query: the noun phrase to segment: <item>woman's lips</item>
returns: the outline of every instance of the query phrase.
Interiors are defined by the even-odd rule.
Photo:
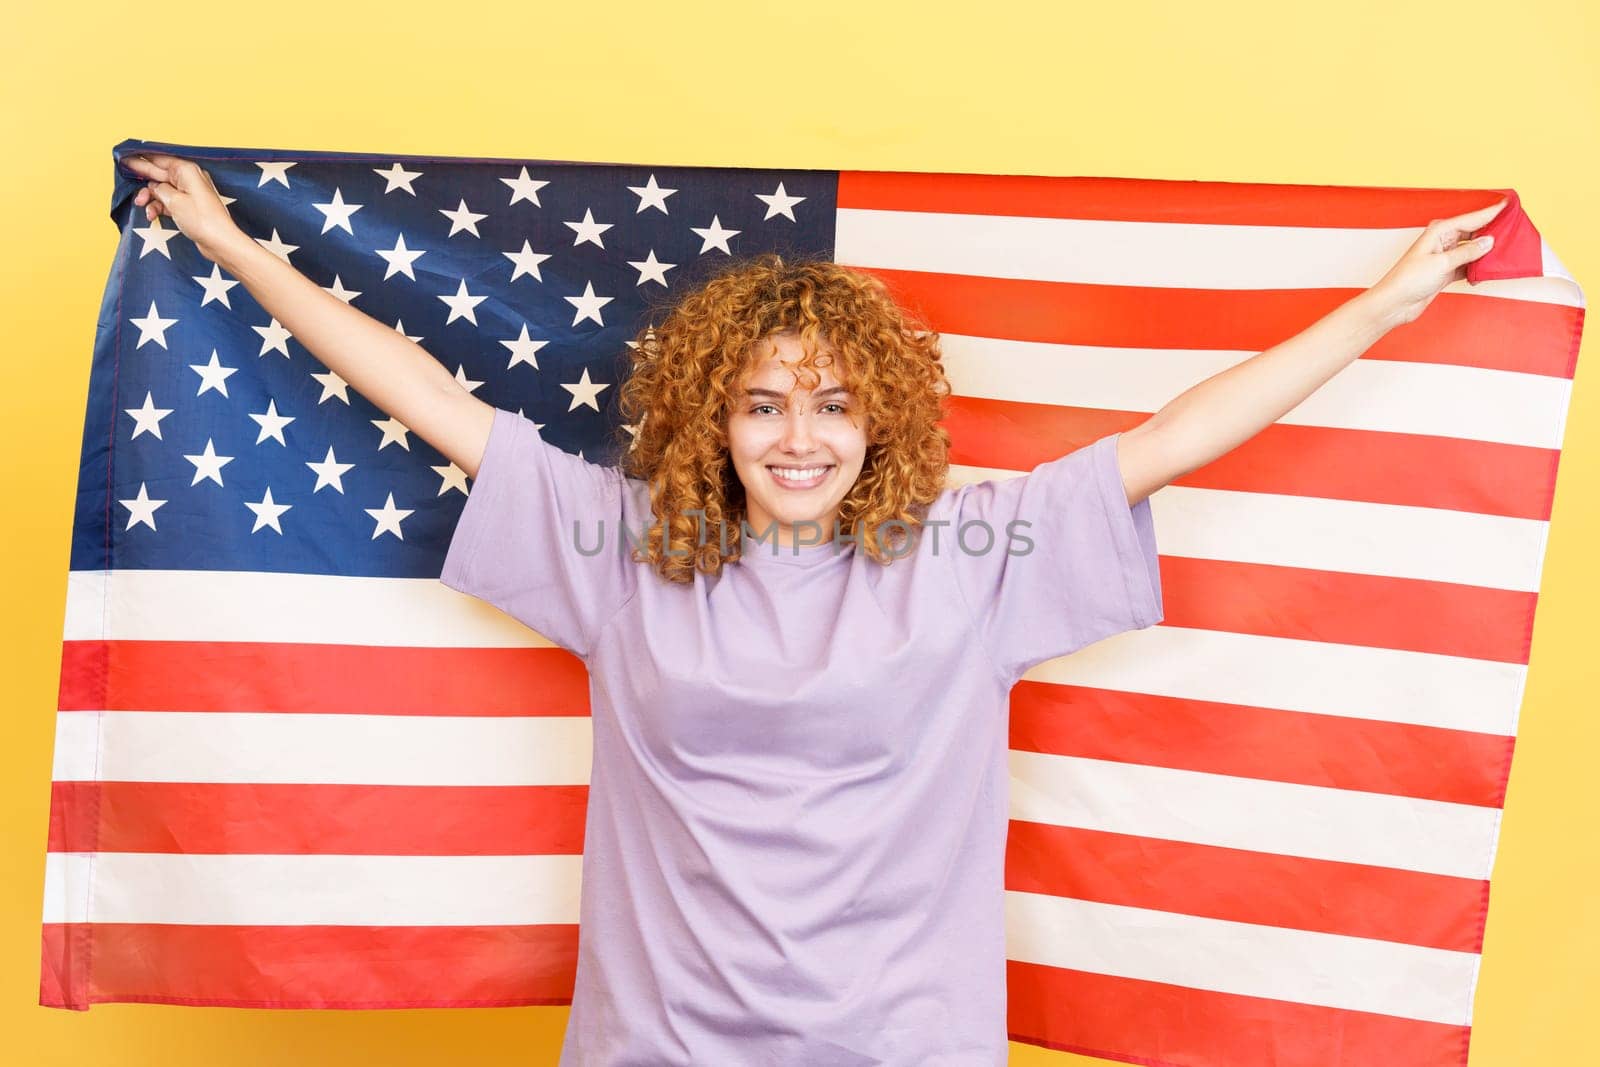
[[[811,479],[800,481],[780,476],[771,465],[767,468],[772,474],[773,481],[784,489],[797,490],[804,490],[818,486],[831,475],[834,465],[826,465],[825,469]]]

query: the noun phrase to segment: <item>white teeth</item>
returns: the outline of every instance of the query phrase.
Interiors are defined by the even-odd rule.
[[[827,466],[796,471],[780,468],[769,468],[780,478],[791,481],[807,481],[815,478],[829,469]]]

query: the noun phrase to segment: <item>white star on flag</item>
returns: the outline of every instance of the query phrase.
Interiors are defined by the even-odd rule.
[[[331,398],[337,398],[349,407],[348,383],[336,373],[331,371],[312,372],[311,377],[322,385],[323,389],[317,400],[318,405]]]
[[[691,227],[694,233],[702,237],[704,242],[700,250],[701,255],[715,247],[730,255],[732,254],[727,240],[743,231],[726,229],[721,226],[719,216],[714,215],[711,225],[705,228]]]
[[[540,264],[552,257],[548,254],[542,254],[533,251],[528,241],[524,239],[521,251],[501,253],[516,266],[511,276],[512,281],[526,274],[539,281],[543,280],[539,268]]]
[[[280,239],[277,229],[273,228],[270,240],[264,240],[256,237],[257,242],[265,249],[285,262],[290,264],[290,254],[299,250],[300,246],[286,244]]]
[[[374,419],[370,422],[382,431],[382,438],[377,447],[379,451],[391,443],[398,443],[405,451],[410,451],[408,435],[409,429],[397,419],[392,417],[384,419]]]
[[[219,456],[215,451],[212,439],[208,437],[204,452],[200,454],[185,454],[184,458],[196,467],[190,486],[197,485],[203,478],[213,481],[219,486],[224,485],[221,475],[221,467],[232,461],[236,457],[228,456]]]
[[[320,233],[325,234],[332,228],[336,226],[353,236],[350,221],[351,214],[365,206],[361,204],[346,204],[342,198],[341,190],[336,186],[332,203],[319,203],[313,202],[312,206],[325,215],[324,224]]]
[[[586,208],[584,218],[579,221],[567,221],[563,224],[575,230],[574,246],[586,242],[591,243],[600,248],[604,248],[600,235],[606,230],[611,229],[613,224],[596,222],[593,218],[592,211]]]
[[[166,229],[162,223],[163,215],[157,215],[148,226],[134,227],[134,232],[144,241],[139,254],[140,259],[152,251],[158,252],[170,261],[172,257],[167,246],[169,241],[181,232],[176,229]]]
[[[313,494],[326,486],[331,486],[342,495],[344,491],[341,479],[341,475],[355,466],[350,463],[341,463],[336,460],[333,448],[329,445],[324,459],[319,462],[307,462],[307,466],[317,474],[317,480],[313,490]]]
[[[403,190],[414,197],[416,194],[410,183],[416,178],[421,176],[421,172],[406,171],[399,163],[393,163],[389,169],[373,168],[374,173],[384,178],[386,183],[384,193],[386,194],[398,188]]]
[[[551,183],[545,180],[537,180],[530,178],[526,167],[522,167],[517,178],[501,178],[500,180],[513,190],[508,206],[516,204],[521,200],[525,200],[537,206],[542,206],[538,198],[538,191]]]
[[[263,356],[270,351],[277,351],[287,358],[292,357],[287,347],[287,342],[293,335],[278,322],[277,318],[272,318],[267,326],[252,326],[251,329],[258,333],[263,339],[261,348],[256,355]]]
[[[215,390],[224,397],[228,397],[226,382],[227,378],[238,371],[237,367],[225,367],[220,364],[216,349],[212,349],[209,363],[200,365],[190,364],[190,368],[200,375],[201,383],[195,396],[203,395],[207,390]]]
[[[279,415],[275,406],[275,400],[269,399],[268,411],[264,413],[247,413],[251,419],[255,420],[261,428],[255,443],[260,444],[270,436],[282,445],[286,445],[282,431],[289,423],[295,421],[295,417]]]
[[[413,509],[396,509],[392,492],[387,495],[385,506],[381,509],[364,509],[368,515],[376,519],[376,525],[371,539],[375,539],[381,534],[387,532],[402,540],[404,539],[400,526],[402,520],[413,513]]]
[[[125,409],[126,413],[132,416],[136,424],[129,439],[135,439],[145,432],[150,432],[159,440],[162,436],[159,424],[161,419],[170,414],[173,409],[159,409],[154,407],[151,393],[147,390],[143,407]]]
[[[641,285],[648,281],[658,282],[664,287],[668,286],[665,276],[666,271],[674,268],[676,264],[657,262],[653,248],[644,261],[629,261],[629,265],[638,270],[640,274],[637,285]]]
[[[218,265],[212,262],[210,276],[192,276],[192,280],[201,285],[204,291],[200,306],[204,307],[214,299],[220,302],[231,310],[231,306],[227,294],[230,289],[240,284],[238,281],[222,278]]]
[[[577,309],[572,323],[573,327],[585,319],[591,319],[597,324],[603,326],[600,311],[604,304],[611,302],[615,298],[598,296],[594,293],[592,282],[587,282],[584,294],[576,297],[563,297]]]
[[[594,383],[590,381],[588,369],[584,367],[579,383],[561,383],[561,387],[572,393],[572,399],[569,405],[568,411],[574,410],[581,404],[589,407],[598,412],[599,408],[596,397],[601,390],[610,387],[605,383]]]
[[[119,503],[128,508],[130,513],[125,530],[131,530],[136,523],[144,524],[152,530],[157,530],[153,517],[154,511],[168,501],[149,499],[145,483],[141,482],[138,496],[133,499],[120,500]]]
[[[533,368],[538,369],[536,353],[550,342],[546,340],[529,338],[527,323],[521,326],[518,338],[511,340],[501,340],[499,343],[511,351],[511,357],[507,367],[508,370],[520,363],[525,363]]]
[[[646,185],[642,187],[634,186],[628,186],[629,190],[641,197],[635,213],[641,213],[647,208],[656,208],[664,214],[670,214],[666,205],[666,197],[676,193],[677,189],[660,187],[657,183],[655,175],[651,174]]]
[[[286,189],[291,188],[287,176],[287,170],[297,164],[292,161],[282,161],[280,162],[256,162],[261,171],[258,187],[264,186],[269,180],[279,183]]]
[[[755,194],[757,198],[763,201],[768,206],[768,210],[762,221],[770,219],[780,214],[785,216],[792,221],[796,221],[792,207],[808,198],[801,196],[793,196],[786,194],[784,184],[781,180],[774,194]]]
[[[465,200],[461,199],[457,208],[453,210],[439,209],[439,213],[444,215],[452,221],[452,226],[447,236],[453,236],[457,233],[464,230],[471,233],[475,238],[480,236],[476,223],[488,217],[485,213],[473,213],[468,207]]]
[[[467,479],[464,471],[452,462],[444,465],[431,465],[430,469],[439,474],[442,480],[437,496],[441,496],[446,492],[453,489],[459,490],[464,497],[468,495]]]
[[[163,349],[167,348],[165,337],[165,330],[180,320],[175,318],[167,319],[160,317],[155,302],[152,301],[146,317],[142,319],[131,317],[128,321],[139,327],[140,336],[135,345],[136,350],[152,339]]]
[[[266,487],[262,501],[256,502],[245,501],[246,506],[256,514],[256,521],[251,530],[252,535],[264,526],[271,526],[280,536],[283,532],[278,521],[279,517],[293,506],[288,504],[276,504],[273,499],[270,487]]]
[[[354,298],[361,295],[360,291],[353,291],[345,288],[339,275],[336,274],[332,286],[321,287],[326,291],[346,304],[350,304]]]
[[[397,234],[395,247],[391,250],[378,249],[374,252],[386,261],[388,268],[384,275],[384,281],[397,272],[402,273],[415,282],[416,278],[411,268],[412,264],[425,253],[424,249],[411,250],[406,247],[403,234]]]
[[[474,325],[477,325],[474,310],[477,304],[485,300],[487,296],[473,296],[468,292],[464,278],[460,279],[457,292],[453,295],[439,295],[437,298],[445,303],[452,310],[446,321],[446,326],[460,318],[465,318]]]

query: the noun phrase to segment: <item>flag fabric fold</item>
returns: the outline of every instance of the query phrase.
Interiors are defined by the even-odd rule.
[[[875,275],[940,334],[951,383],[952,482],[1013,476],[1139,422],[1191,385],[1294,334],[1379,278],[1429,221],[1511,198],[1488,228],[1496,245],[1430,305],[1251,441],[1152,495],[1165,619],[1030,669],[1011,694],[1011,808],[1005,882],[1008,1028],[1013,1040],[1143,1064],[1438,1067],[1465,1062],[1494,858],[1523,689],[1585,299],[1510,190],[1335,187],[1063,177],[695,167],[218,148],[126,140],[112,153],[169,152],[205,166],[242,229],[334,295],[415,339],[481,399],[534,420],[547,441],[596,464],[619,458],[617,388],[630,363],[628,343],[665,303],[731,258],[766,251],[825,256]],[[584,663],[551,640],[437,581],[469,484],[460,469],[333,374],[170,224],[133,206],[140,179],[116,165],[110,215],[121,233],[100,309],[86,409],[67,588],[44,890],[40,1004],[81,1010],[105,1001],[333,1009],[571,1003],[591,738]]]

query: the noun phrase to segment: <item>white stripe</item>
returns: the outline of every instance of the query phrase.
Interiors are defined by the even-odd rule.
[[[118,569],[69,571],[64,636],[65,640],[146,640],[316,643],[435,647],[555,647],[553,643],[485,602],[446,587],[435,578],[404,579],[265,572]]]
[[[117,853],[93,853],[93,885],[89,888],[91,854],[47,853],[43,922],[154,923],[181,924],[430,926],[568,924],[578,923],[582,857],[575,855],[451,856]],[[82,910],[92,891],[93,912]]]
[[[1585,302],[1576,279],[1541,236],[1541,249],[1542,271],[1546,276],[1557,277],[1562,279],[1571,284],[1578,294],[1575,302],[1577,306],[1584,306]]]
[[[53,779],[101,781],[462,786],[576,785],[589,783],[593,735],[589,716],[443,717],[400,715],[314,714],[129,711],[63,711],[58,713]]]
[[[1114,635],[1069,655],[1040,663],[1023,675],[1028,680],[1223,703],[1510,736],[1514,735],[1526,665],[1419,652],[1163,625]]]
[[[1478,954],[1364,938],[1252,924],[1009,890],[1006,894],[1007,957],[1023,962],[1226,993],[1465,1026],[1470,1023]]]
[[[1317,497],[1168,485],[1149,496],[1162,555],[1251,563],[1460,584],[1528,592],[1539,589],[1549,522],[1447,509]],[[952,464],[947,482],[953,486],[989,479],[1011,479],[1027,472]]]
[[[1392,795],[1035,752],[1010,751],[1010,819],[1258,852],[1478,879],[1489,877],[1490,847],[1500,809]]]
[[[1451,365],[1357,359],[1276,421],[1283,424],[1435,436],[1560,450],[1561,428],[1570,400],[1571,380],[1564,377]],[[1199,382],[1252,357],[1257,353],[1227,350],[1112,348],[943,334],[940,347],[955,394],[993,400],[1151,413]]]
[[[1422,233],[1423,227],[1379,228],[1299,227],[1046,218],[841,208],[837,213],[834,261],[850,266],[1069,283],[1220,290],[1365,289],[1376,283]],[[1442,291],[1581,307],[1582,293],[1564,277],[1539,277],[1469,283],[1463,280],[1448,284]]]

